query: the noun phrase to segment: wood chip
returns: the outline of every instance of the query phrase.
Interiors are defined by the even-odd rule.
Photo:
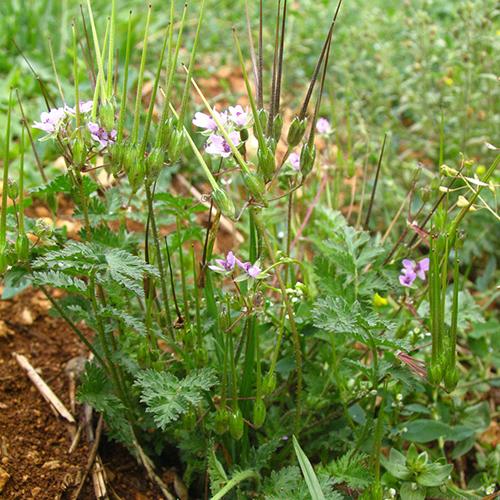
[[[26,326],[32,325],[34,321],[33,316],[31,310],[25,307],[22,311],[19,317],[18,322],[23,325]]]
[[[56,413],[71,423],[75,423],[75,420],[73,416],[36,371],[25,356],[13,353],[13,356],[21,367],[26,371],[28,376],[38,390],[50,405]]]
[[[12,330],[3,320],[0,320],[0,339],[5,338],[6,338],[9,336],[13,335],[14,332]]]
[[[6,470],[1,467],[0,468],[0,494],[4,488],[10,477],[10,476]]]

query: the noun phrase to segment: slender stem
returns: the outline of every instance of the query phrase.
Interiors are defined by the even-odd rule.
[[[145,188],[149,213],[151,218],[151,227],[153,235],[153,240],[158,262],[158,268],[160,276],[160,283],[162,291],[162,295],[167,322],[167,329],[169,333],[173,338],[172,322],[168,295],[167,282],[161,251],[159,236],[157,228],[154,210],[152,193],[150,186],[146,183]]]
[[[19,178],[19,207],[18,226],[19,234],[22,238],[25,236],[24,213],[24,168],[25,146],[25,128],[23,125],[21,133],[20,146],[19,145],[20,151]]]
[[[189,322],[189,303],[187,291],[186,278],[186,272],[184,264],[184,251],[182,243],[182,229],[180,219],[177,215],[176,220],[177,233],[179,241],[179,258],[181,273],[181,281],[183,298],[184,312],[184,319],[187,325]]]
[[[257,96],[258,108],[263,110],[263,45],[263,0],[259,0],[259,25],[258,48],[258,75]]]
[[[2,256],[6,245],[7,220],[8,184],[8,180],[10,157],[10,134],[11,130],[12,96],[12,89],[10,89],[7,116],[7,125],[5,131],[4,156],[3,161],[3,172],[2,197],[0,221],[0,252]],[[4,269],[0,269],[1,273]]]
[[[123,137],[123,132],[125,117],[126,106],[129,69],[131,46],[132,12],[130,10],[129,15],[127,34],[126,51],[124,68],[123,75],[123,82],[121,100],[118,123],[118,134],[117,141],[120,145]]]
[[[149,28],[152,9],[149,4],[144,34],[142,52],[138,77],[136,96],[132,134],[132,142],[136,143],[138,138],[140,117],[141,100],[142,94],[146,59],[147,55],[148,40]]]
[[[295,430],[296,436],[300,429],[301,420],[302,390],[302,352],[300,342],[300,338],[294,318],[294,311],[286,290],[286,286],[277,267],[275,273],[277,279],[281,290],[282,296],[288,316],[294,349],[297,373],[297,395],[295,421]],[[266,246],[270,258],[273,265],[276,265],[276,256],[268,235],[267,230],[259,216],[255,214],[255,221]]]
[[[19,93],[16,88],[16,94],[21,114],[22,118],[22,123],[24,127],[28,134],[28,138],[29,138],[36,164],[41,176],[44,183],[48,183],[48,179],[46,175],[41,161],[39,155],[35,146],[35,142],[32,135],[31,130],[25,115],[21,100],[20,99]]]
[[[112,96],[113,88],[113,72],[114,50],[114,46],[116,27],[116,0],[112,0],[111,7],[110,33],[109,38],[108,64],[107,83],[107,96],[110,97]]]

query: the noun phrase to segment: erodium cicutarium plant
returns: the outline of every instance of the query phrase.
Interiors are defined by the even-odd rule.
[[[482,310],[468,290],[471,266],[466,271],[461,259],[469,259],[462,219],[480,210],[495,218],[497,156],[479,173],[469,173],[467,159],[458,159],[456,168],[444,166],[444,144],[441,140],[438,168],[425,174],[387,174],[395,150],[387,133],[375,154],[351,133],[351,114],[341,121],[328,105],[338,83],[332,76],[334,37],[342,2],[331,7],[329,22],[314,34],[324,33],[299,106],[286,79],[290,17],[297,8],[285,0],[241,6],[246,22],[233,28],[234,73],[238,75],[245,95],[213,96],[201,80],[203,57],[198,46],[214,12],[212,3],[186,4],[179,13],[170,1],[168,25],[155,24],[153,8],[140,8],[141,24],[132,12],[124,26],[114,0],[108,21],[96,20],[90,0],[72,25],[70,85],[62,82],[53,59],[55,85],[42,79],[31,65],[46,106],[36,118],[27,116],[19,91],[9,95],[4,149],[2,205],[0,224],[0,266],[6,289],[13,294],[29,285],[39,288],[90,353],[79,383],[79,399],[103,415],[108,435],[127,446],[167,498],[174,498],[172,487],[161,479],[161,468],[174,462],[191,498],[213,498],[317,499],[328,498],[475,498],[485,490],[475,484],[466,491],[463,474],[453,468],[476,445],[488,487],[494,477],[485,446],[474,444],[476,433],[487,430],[491,408],[480,398],[471,398],[459,376],[473,363],[464,343],[470,333],[485,356],[482,384],[488,381],[496,365],[488,346],[489,305]],[[392,216],[380,192],[404,175],[405,193],[395,195],[400,206]],[[29,154],[42,179],[26,196],[24,162]],[[33,198],[48,208],[52,216],[40,221],[24,213]],[[76,229],[71,232],[57,224],[62,203],[71,206]],[[22,136],[13,138],[12,117],[21,121]],[[18,179],[9,179],[14,164],[18,166]],[[51,167],[55,157],[60,170]]]

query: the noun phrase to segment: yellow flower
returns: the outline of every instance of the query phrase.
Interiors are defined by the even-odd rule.
[[[388,303],[388,299],[379,295],[378,293],[375,293],[373,297],[373,305],[376,307],[382,307],[387,305]]]

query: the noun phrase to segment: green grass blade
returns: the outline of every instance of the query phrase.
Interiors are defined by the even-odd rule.
[[[303,451],[300,446],[295,436],[293,436],[293,442],[294,448],[298,461],[311,496],[312,500],[325,500],[325,497],[319,483],[318,479],[310,462],[308,458]]]

